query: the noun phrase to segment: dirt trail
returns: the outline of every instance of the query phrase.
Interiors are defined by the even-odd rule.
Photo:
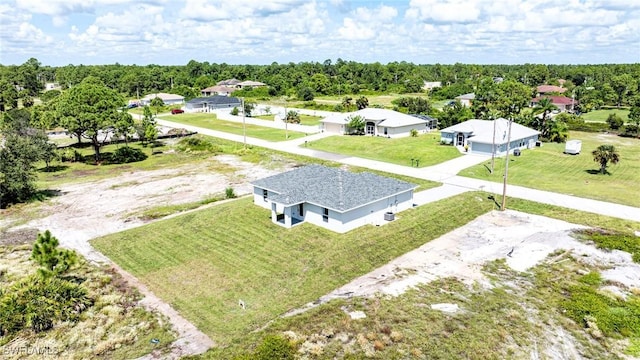
[[[177,359],[184,356],[201,354],[214,345],[213,341],[184,318],[167,303],[156,296],[134,276],[123,270],[89,244],[91,239],[147,224],[135,216],[145,209],[160,206],[193,202],[224,192],[227,187],[232,186],[236,195],[240,196],[251,192],[250,181],[282,171],[282,169],[271,169],[251,163],[242,162],[234,155],[221,155],[213,158],[207,163],[160,170],[144,171],[136,171],[103,180],[65,185],[59,189],[61,195],[54,198],[42,208],[42,214],[52,214],[9,230],[31,229],[48,230],[59,239],[61,246],[75,250],[90,262],[112,266],[125,278],[130,285],[138,289],[144,297],[140,302],[147,309],[161,313],[167,317],[178,335],[178,339],[173,343],[169,354],[149,354],[142,359]],[[207,170],[212,161],[227,166],[229,171],[223,174]]]

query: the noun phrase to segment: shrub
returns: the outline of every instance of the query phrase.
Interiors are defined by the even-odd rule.
[[[624,124],[624,120],[616,114],[614,113],[610,113],[606,121],[609,126],[609,128],[613,130],[617,130],[621,128]]]
[[[411,129],[410,132],[410,136],[413,137],[417,137],[418,135],[418,131],[415,129]]]
[[[135,162],[142,161],[146,159],[147,155],[143,153],[140,149],[128,147],[123,147],[118,149],[110,156],[112,157],[108,160],[112,163],[119,164]]]
[[[285,360],[294,359],[296,349],[290,342],[290,341],[280,336],[273,335],[269,335],[264,338],[261,344],[257,347],[253,358],[260,360],[273,360],[271,359]]]
[[[236,198],[237,197],[235,193],[233,188],[231,187],[227,187],[225,190],[225,197],[228,199]]]
[[[231,112],[231,115],[237,116],[239,113],[239,111],[237,107],[234,107]]]
[[[182,139],[178,142],[177,149],[184,152],[212,152],[216,153],[221,151],[220,148],[211,141],[202,137],[197,136],[195,137],[186,137]]]

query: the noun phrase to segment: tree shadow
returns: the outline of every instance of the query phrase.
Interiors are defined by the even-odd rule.
[[[491,195],[486,198],[488,199],[494,202],[494,203],[499,210],[501,208],[501,204],[497,201],[494,195]]]
[[[606,169],[604,173],[599,169],[589,169],[584,171],[587,173],[593,175],[597,175],[602,174],[606,175],[610,175],[612,174],[608,171]]]
[[[48,172],[46,173],[60,172],[68,169],[70,167],[66,165],[52,165],[48,167],[43,167],[39,169],[38,168],[38,172]]]
[[[31,201],[44,201],[51,198],[63,195],[66,193],[56,189],[45,189],[43,190],[39,190],[35,192],[31,198]]]

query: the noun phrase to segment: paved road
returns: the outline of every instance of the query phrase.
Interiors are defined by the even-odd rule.
[[[488,157],[473,155],[467,155],[434,166],[419,168],[405,166],[322,151],[313,149],[311,144],[304,148],[305,140],[309,142],[331,134],[321,133],[302,138],[283,142],[271,142],[249,137],[245,138],[248,144],[295,154],[339,162],[345,164],[352,165],[434,181],[441,182],[444,186],[432,189],[416,194],[416,201],[420,204],[438,200],[467,191],[484,191],[495,194],[502,195],[502,183],[498,183],[458,176],[456,174],[463,169],[486,161]],[[507,196],[578,210],[629,220],[640,222],[640,208],[584,198],[547,191],[537,190],[520,186],[508,185],[507,190]],[[165,120],[158,119],[158,123],[163,126],[183,128],[207,135],[239,142],[244,142],[242,136],[186,125]]]

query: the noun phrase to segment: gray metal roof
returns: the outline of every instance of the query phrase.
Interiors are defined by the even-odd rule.
[[[391,196],[417,188],[417,185],[403,181],[381,176],[367,172],[355,173],[335,168],[318,165],[309,165],[251,182],[254,186],[277,193],[277,195],[270,195],[269,199],[274,202],[288,206],[306,202],[340,212],[344,212],[370,203]]]

